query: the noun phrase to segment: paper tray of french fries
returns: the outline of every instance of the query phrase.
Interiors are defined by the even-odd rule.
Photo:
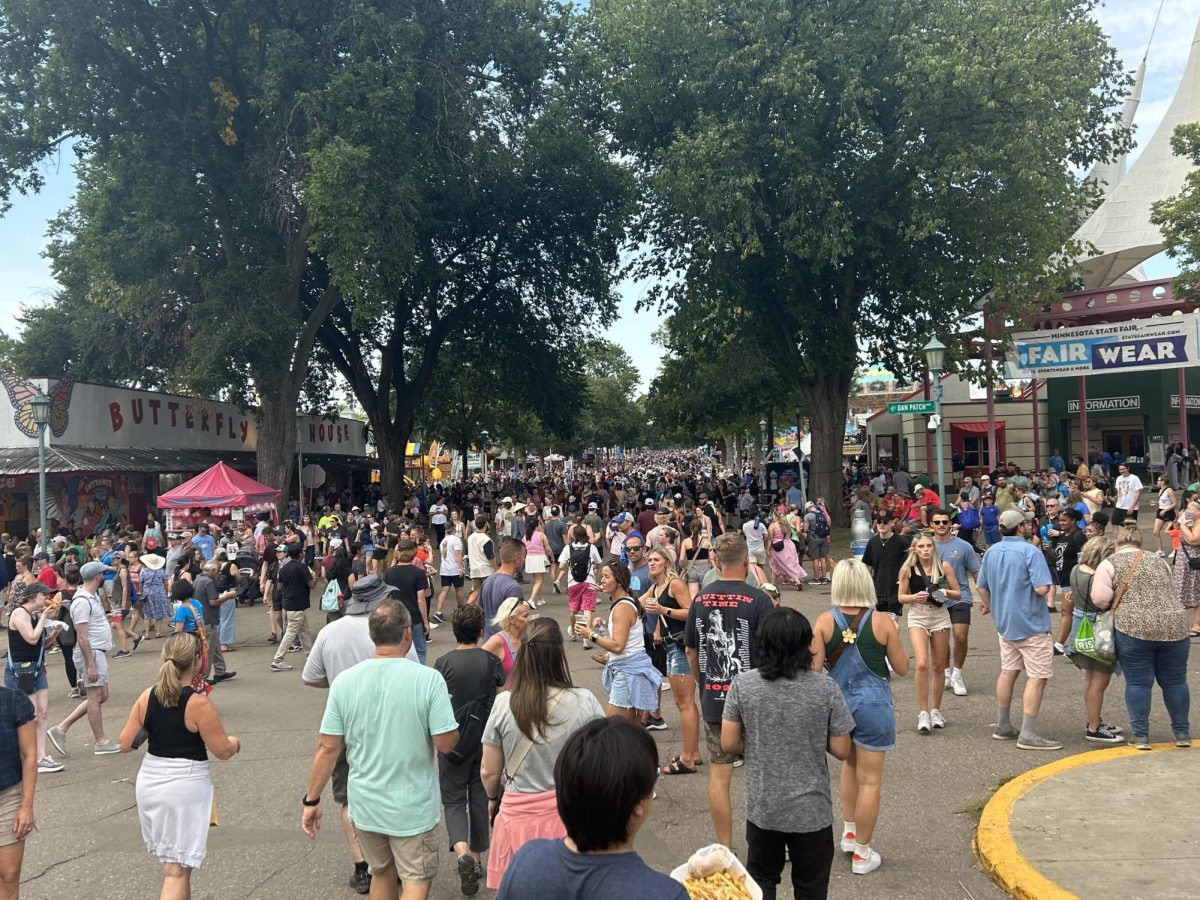
[[[683,884],[692,900],[762,900],[764,893],[730,849],[720,844],[712,844],[695,852],[686,863],[673,870],[670,874],[671,878]]]

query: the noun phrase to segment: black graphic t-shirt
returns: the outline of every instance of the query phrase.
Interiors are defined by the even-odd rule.
[[[685,632],[685,646],[697,650],[699,659],[701,711],[704,722],[717,723],[721,722],[725,698],[734,677],[755,667],[754,653],[755,637],[761,619],[774,608],[769,597],[760,590],[741,581],[717,580],[697,595],[690,607]]]

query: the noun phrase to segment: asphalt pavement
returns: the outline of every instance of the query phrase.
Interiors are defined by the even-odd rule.
[[[1095,749],[1085,741],[1081,673],[1058,657],[1039,720],[1039,732],[1065,742],[1057,753],[1027,752],[989,738],[996,711],[992,692],[1000,655],[992,622],[975,611],[965,675],[969,696],[959,698],[948,691],[942,708],[949,722],[945,731],[924,737],[917,734],[912,676],[894,682],[899,731],[898,748],[889,754],[884,774],[882,809],[873,845],[883,856],[883,867],[868,876],[852,876],[848,858],[836,858],[830,892],[832,898],[996,898],[1006,896],[982,869],[972,846],[981,809],[998,788],[1013,777],[1058,758]],[[293,672],[271,673],[267,613],[259,606],[238,609],[238,650],[226,657],[237,678],[218,687],[212,696],[230,733],[241,737],[244,751],[229,762],[212,762],[219,826],[211,830],[207,861],[193,876],[194,898],[306,900],[355,896],[347,884],[351,866],[328,792],[325,806],[329,819],[314,842],[299,831],[300,810],[325,694],[300,682],[303,654],[288,655]],[[36,808],[38,829],[27,843],[21,893],[26,898],[102,897],[111,900],[157,896],[160,869],[141,842],[133,789],[140,754],[93,757],[86,719],[72,728],[65,772],[39,777]],[[637,849],[651,866],[667,872],[712,839],[703,770],[698,775],[661,778],[653,818],[639,835]],[[112,662],[112,696],[104,711],[107,734],[116,739],[136,695],[153,681],[160,644],[149,640],[132,658]],[[568,644],[569,663],[576,683],[594,690],[603,702],[599,667],[578,644]],[[52,725],[70,708],[60,656],[49,656]],[[813,617],[829,605],[829,587],[809,587],[802,593],[784,591],[784,602]],[[663,714],[670,729],[655,734],[664,762],[679,750],[678,718],[669,692],[663,692]],[[460,897],[447,853],[431,895],[435,898]],[[735,849],[744,858],[741,775],[734,771]],[[1119,679],[1108,692],[1105,719],[1127,726]],[[1156,696],[1151,721],[1155,741],[1170,737],[1160,698]],[[430,660],[454,647],[448,625],[434,631]],[[540,613],[567,619],[565,596],[552,594]],[[1188,676],[1194,692],[1200,692],[1200,658],[1193,654]],[[831,759],[836,828],[841,822],[836,796],[838,764]],[[792,897],[786,874],[779,897]],[[309,615],[314,627],[324,616],[314,608]]]

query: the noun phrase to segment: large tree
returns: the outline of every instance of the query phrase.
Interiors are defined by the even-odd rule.
[[[629,205],[628,176],[611,157],[601,134],[574,114],[574,65],[569,50],[576,29],[572,8],[549,0],[450,4],[430,0],[415,4],[410,25],[421,35],[402,71],[364,64],[326,106],[329,133],[315,165],[321,182],[311,198],[317,209],[342,223],[340,230],[319,236],[315,244],[333,268],[332,280],[346,300],[319,329],[319,338],[333,366],[347,381],[369,419],[377,448],[384,493],[394,496],[401,490],[405,447],[446,343],[457,336],[517,360],[542,356],[545,347],[572,347],[616,313],[612,288]],[[516,377],[499,386],[518,404],[550,385]],[[411,95],[396,85],[407,78],[414,85]],[[388,239],[403,230],[403,242]]]
[[[1155,204],[1152,218],[1155,224],[1161,225],[1167,254],[1179,263],[1181,270],[1173,285],[1176,295],[1194,304],[1200,304],[1200,168],[1194,168],[1188,175],[1180,194]],[[1200,167],[1200,124],[1188,123],[1178,127],[1172,137],[1172,148],[1175,154],[1190,159],[1194,167]]]
[[[635,235],[644,248],[636,274],[660,280],[656,300],[670,307],[701,303],[719,321],[753,314],[770,351],[786,361],[814,424],[814,494],[840,496],[841,443],[848,395],[860,354],[905,368],[930,334],[950,337],[986,294],[999,316],[1033,302],[1063,282],[1067,243],[1079,209],[1095,201],[1095,191],[1074,174],[1118,152],[1128,139],[1118,124],[1117,103],[1128,82],[1092,16],[1093,0],[830,0],[818,4],[778,0],[593,0],[594,87],[599,107],[624,153],[636,164],[643,203]]]
[[[41,187],[40,161],[70,145],[80,159],[76,200],[56,225],[51,254],[56,274],[69,293],[59,301],[98,306],[127,323],[129,338],[157,349],[166,387],[220,394],[259,408],[258,475],[266,483],[287,485],[294,455],[297,402],[309,370],[316,329],[340,297],[313,269],[312,241],[337,222],[319,221],[307,204],[322,99],[349,59],[378,51],[376,27],[380,18],[404,19],[405,3],[304,0],[0,0],[0,198]]]

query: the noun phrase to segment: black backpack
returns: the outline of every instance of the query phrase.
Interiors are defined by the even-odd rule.
[[[820,507],[814,507],[814,518],[813,531],[816,537],[823,538],[830,536],[830,528],[829,521],[827,517]]]
[[[572,546],[570,557],[570,570],[573,581],[577,583],[582,583],[587,581],[590,568],[592,545]]]

